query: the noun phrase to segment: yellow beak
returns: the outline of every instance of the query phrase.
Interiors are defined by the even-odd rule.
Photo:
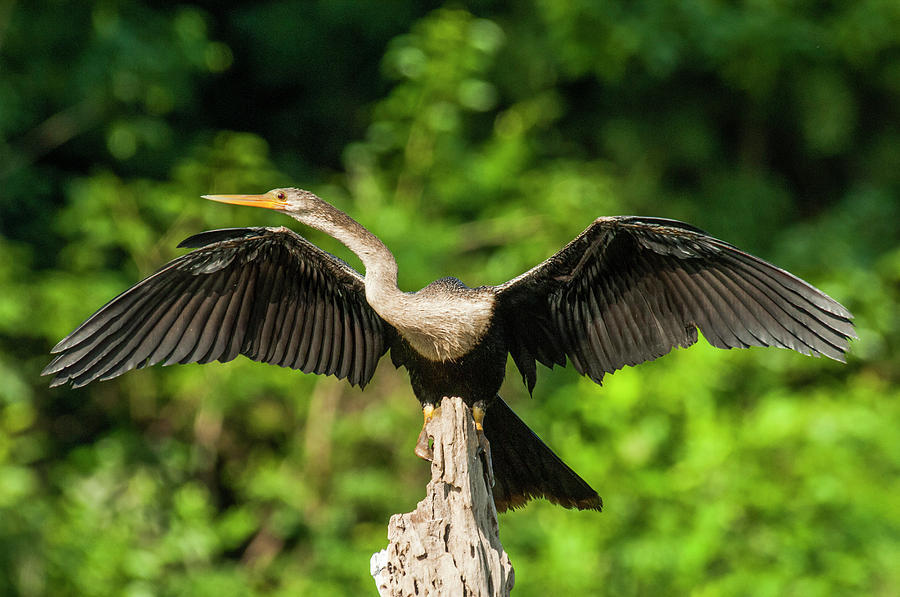
[[[286,201],[277,199],[273,194],[266,193],[261,195],[203,195],[202,197],[209,200],[237,205],[252,206],[278,210],[283,208],[287,205]]]

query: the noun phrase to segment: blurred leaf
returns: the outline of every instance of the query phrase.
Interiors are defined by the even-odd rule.
[[[853,310],[859,334],[845,366],[777,350],[719,351],[704,342],[605,378],[602,388],[568,370],[541,370],[532,401],[512,367],[502,394],[530,425],[604,496],[605,512],[572,512],[540,502],[501,517],[502,538],[517,571],[516,594],[717,595],[891,595],[900,592],[900,433],[900,202],[900,4],[882,0],[838,4],[631,2],[421,3],[276,2],[166,7],[130,1],[6,3],[0,14],[0,513],[0,595],[357,595],[373,592],[368,557],[383,547],[390,514],[412,509],[428,478],[428,466],[411,455],[421,419],[406,376],[384,361],[364,393],[333,380],[250,362],[151,368],[77,390],[48,388],[39,373],[53,344],[111,298],[179,254],[178,241],[201,230],[228,226],[293,224],[279,214],[205,202],[202,193],[256,192],[291,184],[316,191],[378,234],[398,256],[401,287],[414,291],[440,276],[456,275],[472,286],[506,281],[548,257],[601,215],[632,213],[682,218],[810,280]],[[298,226],[298,232],[361,268],[360,262],[333,239]]]

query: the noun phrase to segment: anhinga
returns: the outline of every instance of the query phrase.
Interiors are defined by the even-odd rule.
[[[390,348],[393,365],[406,368],[427,420],[444,396],[460,396],[469,404],[490,445],[494,471],[494,497],[499,512],[540,496],[563,506],[599,510],[602,503],[597,493],[564,463],[520,420],[498,395],[510,353],[530,393],[535,385],[537,361],[550,368],[570,361],[577,371],[600,383],[604,375],[696,343],[698,328],[712,345],[721,348],[775,346],[841,360],[854,333],[851,313],[827,295],[787,272],[681,222],[659,218],[626,216],[598,218],[582,233],[548,260],[502,285],[469,288],[455,278],[443,278],[414,293],[401,292],[397,285],[397,263],[386,246],[359,223],[310,192],[286,187],[263,194],[206,196],[209,200],[275,209],[336,238],[362,259],[365,276],[287,228],[254,227],[207,231],[188,238],[178,246],[194,248],[112,300],[53,348],[57,356],[42,373],[53,375],[52,384],[80,386],[158,363],[228,362],[240,354],[259,361],[345,379],[361,388],[370,380],[380,357]]]

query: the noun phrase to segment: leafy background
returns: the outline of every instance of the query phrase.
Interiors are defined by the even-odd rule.
[[[411,455],[421,418],[405,377],[385,361],[364,393],[337,381],[248,362],[149,369],[77,390],[48,388],[40,373],[52,345],[105,301],[175,256],[180,239],[210,227],[290,223],[277,214],[203,202],[197,196],[212,192],[260,192],[284,184],[310,188],[355,216],[395,249],[406,290],[451,273],[472,285],[502,282],[547,257],[599,215],[635,213],[684,219],[799,274],[843,302],[856,314],[860,336],[845,365],[777,350],[717,351],[704,343],[609,377],[601,389],[568,370],[543,370],[531,401],[513,373],[502,393],[530,424],[605,497],[603,514],[566,511],[541,502],[501,517],[501,536],[516,568],[516,594],[893,595],[900,593],[900,356],[900,3],[878,0],[851,3],[534,0],[528,2],[304,1],[153,3],[128,0],[5,2],[0,13],[0,595],[374,595],[368,557],[385,545],[388,516],[414,507],[428,477],[427,466]],[[309,231],[310,239],[345,257],[334,241]]]

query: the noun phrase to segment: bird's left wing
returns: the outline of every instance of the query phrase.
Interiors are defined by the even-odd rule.
[[[52,349],[56,356],[42,373],[53,375],[51,387],[69,382],[76,388],[95,380],[111,379],[129,370],[157,364],[227,362],[242,354],[257,361],[348,379],[351,384],[364,385],[372,378],[377,362],[387,349],[385,339],[389,326],[367,305],[363,277],[347,264],[315,246],[287,228],[254,227],[208,231],[186,239],[178,246],[195,248],[113,299]]]
[[[504,319],[510,351],[530,391],[535,384],[535,360],[549,366],[565,364],[567,356],[579,372],[600,383],[604,374],[662,356],[677,346],[687,347],[697,341],[697,327],[715,347],[778,346],[810,355],[824,355],[842,361],[850,338],[855,338],[851,313],[825,294],[795,276],[685,223],[657,218],[620,216],[600,218],[556,255],[522,275],[496,288],[498,311]]]

